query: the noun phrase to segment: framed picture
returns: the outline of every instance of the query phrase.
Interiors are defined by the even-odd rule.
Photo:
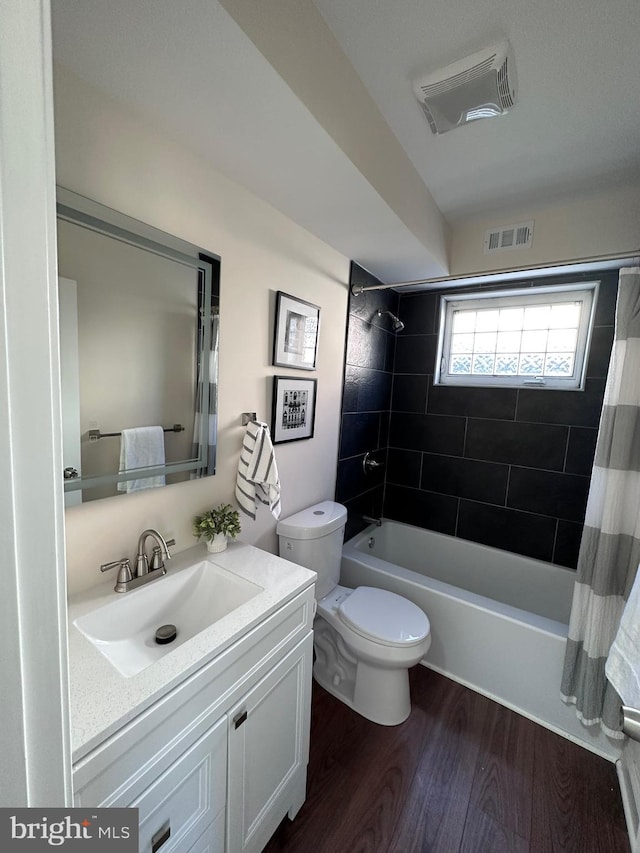
[[[299,378],[287,376],[274,376],[271,436],[274,444],[312,438],[314,433],[317,380]]]
[[[273,365],[310,370],[316,369],[320,307],[277,290],[273,360]]]

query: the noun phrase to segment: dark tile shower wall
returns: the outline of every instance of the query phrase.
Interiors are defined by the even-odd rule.
[[[395,337],[388,317],[377,318],[377,309],[398,312],[398,293],[388,290],[369,292],[350,297],[347,334],[341,432],[337,478],[336,500],[346,505],[349,512],[346,534],[347,539],[366,526],[361,515],[376,517],[382,516],[385,466],[365,475],[363,469],[364,454],[371,451],[373,460],[386,462],[392,391]],[[357,265],[351,264],[351,284],[372,285],[381,283]]]
[[[611,350],[618,272],[598,275],[601,284],[584,392],[525,389],[454,388],[433,385],[437,332],[438,294],[426,292],[399,295],[396,312],[405,323],[405,331],[370,346],[378,351],[370,358],[385,365],[395,341],[395,354],[388,434],[383,424],[385,408],[376,409],[378,435],[388,446],[384,482],[365,478],[354,462],[355,454],[340,453],[338,496],[350,509],[350,534],[364,527],[355,513],[378,514],[381,493],[384,516],[573,568],[576,564],[607,370]],[[357,407],[358,375],[352,373],[349,361],[344,395],[350,400],[343,413],[343,444],[350,451],[345,431],[351,428],[346,414],[372,418],[373,412]],[[510,287],[561,283],[566,277],[509,282]],[[362,315],[350,313],[348,338],[352,340],[351,327]],[[348,343],[348,361],[355,357]],[[594,278],[583,274],[570,280]],[[379,299],[389,292],[381,291],[373,297]],[[363,273],[354,265],[353,276]]]

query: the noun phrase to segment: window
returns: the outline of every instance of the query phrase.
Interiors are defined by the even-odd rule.
[[[441,297],[440,329],[435,384],[479,386],[536,387],[572,389],[582,389],[584,385],[586,361],[598,286],[598,281],[566,285],[445,295]]]

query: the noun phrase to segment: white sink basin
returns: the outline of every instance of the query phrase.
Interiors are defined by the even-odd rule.
[[[117,595],[107,603],[76,618],[73,623],[79,630],[110,662],[125,677],[133,676],[263,591],[261,587],[207,561],[203,561],[172,574],[170,566],[166,575],[132,591]],[[159,645],[155,639],[156,629],[167,624],[175,625],[177,632],[176,639],[165,645]]]

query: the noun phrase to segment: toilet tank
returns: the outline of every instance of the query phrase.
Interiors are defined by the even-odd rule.
[[[344,533],[347,517],[346,507],[332,501],[323,501],[280,521],[276,528],[279,541],[279,555],[283,558],[313,570],[318,574],[315,593],[317,599],[323,598],[337,585],[339,580]]]

